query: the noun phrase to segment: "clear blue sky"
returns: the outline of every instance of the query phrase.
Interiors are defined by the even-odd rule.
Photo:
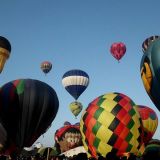
[[[42,136],[38,140],[46,146],[53,146],[54,142],[53,138],[56,129],[62,126],[65,120],[74,123],[79,122],[81,113],[76,120],[67,106],[74,100],[63,87],[61,82],[63,74],[70,69],[81,69],[87,72],[90,77],[90,84],[84,93],[80,96],[79,101],[83,103],[85,109],[89,103],[95,98],[105,93],[114,92],[120,92],[129,96],[136,104],[149,106],[156,111],[159,118],[160,113],[156,108],[145,91],[140,75],[140,62],[143,55],[141,45],[144,39],[152,35],[160,35],[160,20],[159,12],[160,0],[120,0],[122,1],[114,0],[11,0],[1,0],[0,7],[0,35],[5,36],[11,42],[12,48],[10,59],[7,61],[4,69],[0,76],[0,84],[2,85],[12,80],[22,78],[31,78],[40,80],[46,82],[55,89],[58,95],[60,103],[59,110],[55,119],[52,124],[51,128]],[[119,64],[112,56],[109,50],[112,43],[117,41],[121,41],[125,43],[127,47],[127,52]],[[45,76],[40,69],[40,63],[45,60],[52,61],[53,68],[49,74]],[[159,125],[154,138],[159,138],[160,134],[160,127]]]

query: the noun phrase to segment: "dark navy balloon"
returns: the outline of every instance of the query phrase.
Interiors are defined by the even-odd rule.
[[[46,132],[46,131],[50,126],[56,115],[59,107],[59,101],[56,93],[54,89],[47,84],[38,80],[28,79],[18,79],[5,84],[1,87],[0,92],[0,119],[2,124],[6,130],[9,138],[15,145],[19,149],[30,146],[39,138],[39,136]]]

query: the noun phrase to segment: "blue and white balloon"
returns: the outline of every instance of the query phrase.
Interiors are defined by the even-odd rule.
[[[70,95],[74,97],[74,98],[76,101],[79,97],[85,90],[89,84],[89,77],[87,73],[83,71],[78,69],[74,69],[74,70],[67,71],[63,76],[62,79],[62,83],[65,88],[69,93]]]

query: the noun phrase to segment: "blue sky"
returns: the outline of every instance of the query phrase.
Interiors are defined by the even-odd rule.
[[[63,74],[70,69],[81,69],[87,72],[90,77],[90,84],[84,93],[79,97],[79,101],[83,103],[85,109],[89,103],[95,98],[105,93],[114,92],[119,92],[128,95],[136,104],[149,106],[150,108],[154,109],[159,117],[160,113],[156,108],[145,91],[140,75],[140,62],[143,55],[141,45],[143,40],[152,35],[160,35],[159,7],[160,5],[160,0],[133,0],[135,1],[125,0],[120,1],[114,0],[33,0],[1,0],[0,11],[0,35],[6,37],[10,42],[12,46],[12,51],[9,60],[7,61],[4,69],[0,76],[0,84],[2,85],[12,80],[22,78],[31,78],[40,80],[46,82],[56,90],[60,103],[59,110],[55,119],[52,124],[51,128],[42,136],[38,140],[46,146],[53,146],[54,142],[53,138],[56,129],[62,126],[65,120],[74,123],[79,122],[81,113],[76,120],[67,106],[74,100],[64,88],[61,82]],[[119,41],[125,42],[127,49],[126,53],[119,64],[110,53],[110,47],[112,43]],[[48,60],[53,63],[53,68],[49,74],[45,76],[40,69],[40,65],[43,60]],[[160,126],[159,126],[153,138],[159,138],[160,134]]]

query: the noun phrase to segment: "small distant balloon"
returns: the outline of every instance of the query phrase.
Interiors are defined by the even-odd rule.
[[[52,63],[48,61],[45,61],[41,63],[41,69],[45,74],[49,73],[52,68]]]
[[[11,45],[9,41],[7,41],[9,40],[4,37],[0,36],[0,73],[1,73],[3,69],[7,59],[9,58],[11,50]]]
[[[124,43],[120,42],[116,42],[111,45],[110,51],[113,57],[119,61],[124,55],[126,52],[126,45]]]
[[[81,111],[82,111],[83,107],[81,103],[77,101],[73,102],[69,105],[69,107],[74,116],[77,117]]]

